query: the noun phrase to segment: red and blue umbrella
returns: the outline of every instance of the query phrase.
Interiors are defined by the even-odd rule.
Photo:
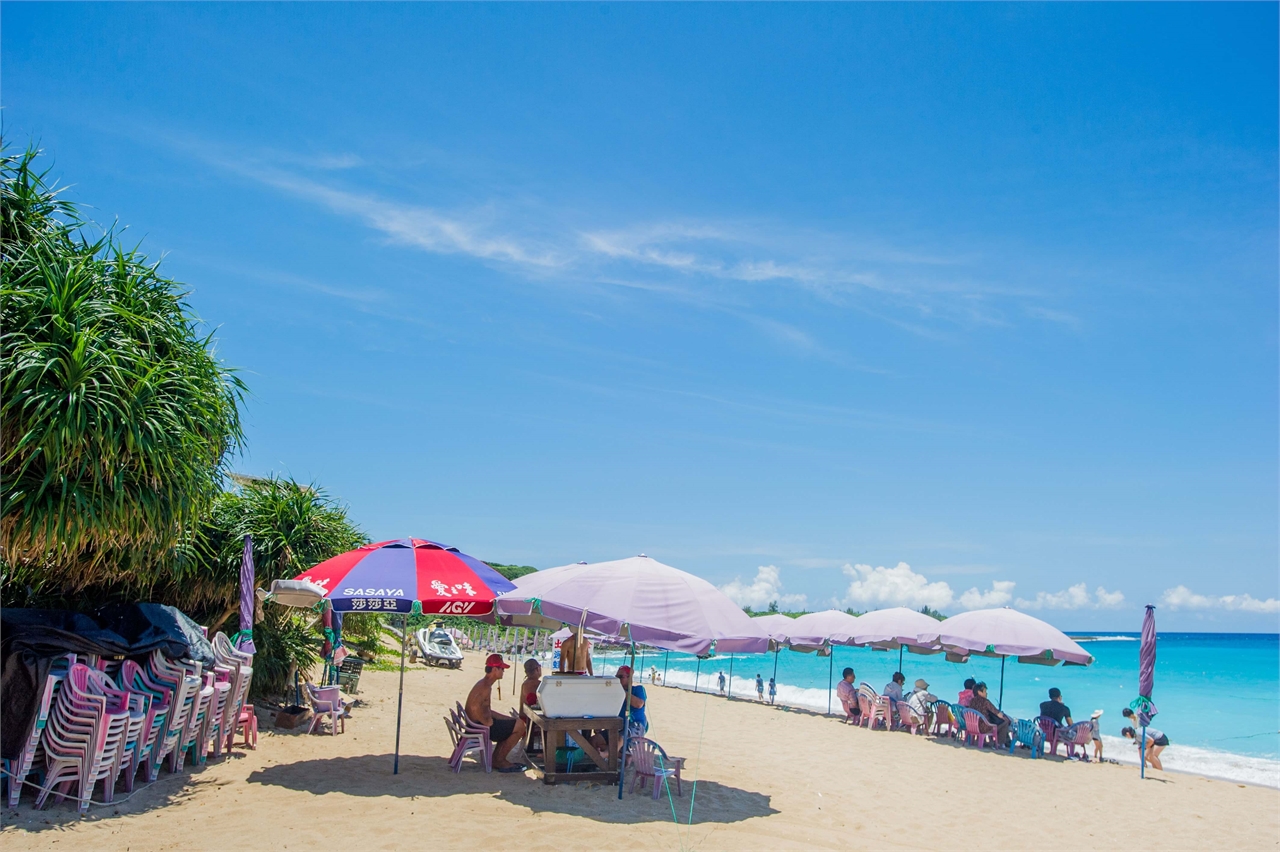
[[[334,615],[346,612],[402,613],[400,684],[397,712],[394,774],[398,772],[408,613],[484,616],[493,613],[495,597],[516,587],[487,564],[448,546],[423,539],[410,538],[365,545],[322,562],[290,581],[274,581],[271,591],[282,604],[306,607],[321,599],[330,601]]]
[[[296,580],[314,584],[324,591],[324,596],[337,612],[389,612],[483,616],[492,612],[496,596],[514,588],[513,584],[484,562],[462,553],[456,548],[423,539],[401,539],[366,545],[324,561],[298,576]]]

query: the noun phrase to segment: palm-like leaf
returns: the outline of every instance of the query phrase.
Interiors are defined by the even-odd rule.
[[[201,333],[179,287],[136,251],[124,249],[111,231],[92,241],[85,236],[86,224],[33,167],[35,151],[0,155],[0,222],[3,226],[3,279],[0,289],[0,547],[12,581],[69,595],[88,587],[119,583],[148,587],[172,558],[173,548],[211,506],[221,487],[224,461],[242,440],[238,408],[244,389],[239,379],[215,357],[211,339]]]

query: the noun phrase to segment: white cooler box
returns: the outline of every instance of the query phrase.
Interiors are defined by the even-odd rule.
[[[624,691],[617,677],[594,677],[556,674],[543,677],[538,689],[539,705],[547,718],[616,717],[623,706]]]

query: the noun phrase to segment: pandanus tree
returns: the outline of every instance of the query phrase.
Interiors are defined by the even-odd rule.
[[[349,520],[345,508],[319,488],[278,477],[258,478],[236,476],[234,487],[220,495],[182,551],[164,588],[156,589],[157,597],[174,602],[213,630],[224,627],[238,610],[238,583],[245,534],[252,537],[258,587],[268,587],[273,579],[290,579],[316,564],[367,542],[365,534]],[[316,662],[320,640],[313,614],[274,604],[261,606],[262,619],[255,628],[255,693],[271,695],[283,693],[290,683],[294,666],[306,670]],[[348,633],[377,639],[380,623],[375,615],[349,619]]]
[[[0,557],[3,561],[5,604],[65,604],[106,589],[119,594],[142,593],[170,579],[174,550],[211,509],[224,481],[226,460],[243,440],[238,408],[245,388],[235,374],[216,357],[213,342],[187,304],[182,286],[160,274],[159,265],[122,243],[114,229],[98,230],[64,199],[37,166],[36,150],[0,153],[0,243],[3,252],[0,291]]]

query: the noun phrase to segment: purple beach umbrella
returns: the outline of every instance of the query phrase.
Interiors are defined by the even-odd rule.
[[[1138,722],[1142,727],[1140,747],[1141,759],[1140,777],[1145,778],[1145,755],[1146,729],[1150,721],[1159,712],[1152,699],[1157,651],[1157,635],[1155,623],[1155,605],[1147,605],[1144,617],[1141,634],[1139,677],[1139,697],[1129,706],[1136,711]]]
[[[240,575],[240,630],[236,637],[235,643],[239,650],[251,654],[256,653],[252,633],[255,604],[255,568],[253,560],[251,535],[245,534]]]

